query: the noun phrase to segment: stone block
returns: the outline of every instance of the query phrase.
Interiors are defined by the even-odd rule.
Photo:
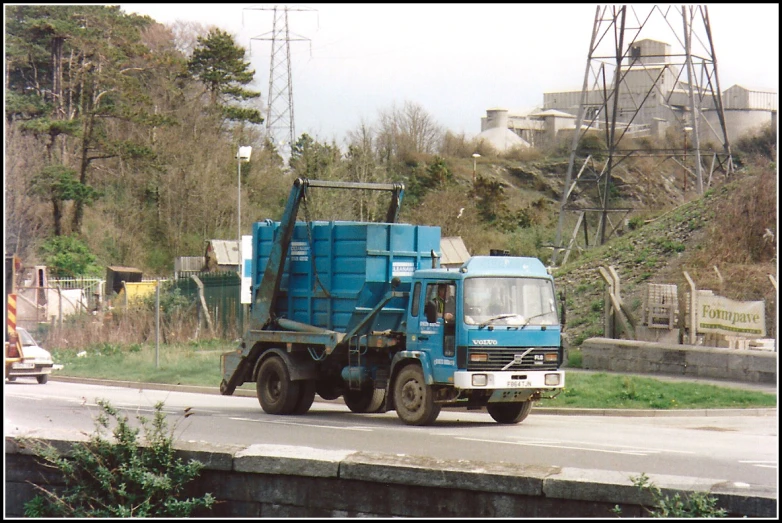
[[[283,474],[322,477],[338,477],[340,462],[352,453],[352,451],[342,450],[328,450],[294,446],[257,444],[237,452],[234,456],[234,470],[240,472],[248,472],[272,474]]]

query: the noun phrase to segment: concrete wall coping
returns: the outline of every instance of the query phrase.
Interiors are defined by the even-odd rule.
[[[651,505],[651,497],[634,486],[632,479],[641,473],[550,466],[519,465],[462,460],[446,460],[427,457],[346,450],[336,450],[280,445],[255,444],[248,447],[187,442],[174,444],[179,456],[186,460],[196,459],[204,463],[206,469],[230,472],[338,479],[412,486],[449,488],[484,492],[632,505]],[[648,473],[649,480],[665,492],[710,492],[717,496],[720,502],[730,506],[732,513],[763,517],[775,514],[777,503],[776,489],[740,484],[717,479],[655,474]],[[79,440],[6,437],[6,454],[33,454],[35,444],[50,444],[65,454]]]
[[[724,347],[713,347],[698,345],[683,344],[619,339],[599,337],[585,339],[581,346],[588,345],[601,345],[609,344],[616,347],[641,348],[652,348],[664,350],[686,350],[691,352],[712,353],[741,354],[751,354],[752,356],[763,357],[771,359],[776,359],[776,352],[765,351],[750,349],[739,349]]]

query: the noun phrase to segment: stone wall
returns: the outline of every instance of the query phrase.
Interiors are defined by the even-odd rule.
[[[651,505],[651,498],[634,487],[630,478],[634,473],[561,467],[519,466],[510,464],[444,460],[407,456],[269,445],[255,445],[245,448],[181,443],[178,451],[183,458],[200,460],[206,467],[191,488],[190,495],[199,496],[210,491],[219,501],[208,517],[394,517],[483,518],[614,517],[611,509],[619,505],[625,518],[648,515],[642,505]],[[777,508],[776,491],[769,488],[760,492],[710,479],[648,474],[650,479],[666,493],[711,492],[718,500],[718,505],[736,516],[775,517]],[[30,483],[52,486],[60,484],[57,474],[38,465],[29,443],[6,436],[6,517],[22,517],[24,503],[36,495],[35,487]],[[52,444],[66,453],[74,442],[58,440],[32,440]]]
[[[777,384],[777,353],[746,349],[742,350],[714,347],[707,347],[602,338],[592,338],[584,341],[581,346],[583,369],[601,370],[632,373],[653,374],[719,379],[743,382]]]

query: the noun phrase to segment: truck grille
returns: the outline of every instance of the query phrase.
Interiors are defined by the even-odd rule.
[[[523,355],[529,348],[498,348],[492,347],[491,349],[475,348],[469,349],[466,365],[467,371],[499,371],[515,360],[516,355]],[[558,348],[539,348],[531,351],[524,355],[520,363],[515,363],[504,370],[510,371],[523,370],[557,370],[557,362],[544,362],[544,354],[558,354]],[[488,355],[488,361],[484,362],[469,362],[469,353],[480,353]]]

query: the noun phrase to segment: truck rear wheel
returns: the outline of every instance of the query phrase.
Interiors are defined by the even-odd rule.
[[[419,365],[411,364],[404,367],[399,373],[394,382],[394,404],[398,416],[405,424],[421,426],[432,424],[438,416],[441,407],[435,404],[432,390],[425,382],[423,371]]]
[[[300,398],[300,382],[291,381],[289,373],[283,360],[276,356],[272,356],[263,362],[258,372],[256,387],[257,395],[260,405],[267,414],[292,414]]]
[[[359,390],[344,390],[343,398],[346,405],[353,413],[372,413],[376,412],[380,409],[385,398],[385,389],[376,389],[370,385],[363,387]]]
[[[494,420],[502,424],[512,424],[519,423],[525,419],[531,411],[532,405],[532,401],[524,401],[526,402],[502,403],[491,403],[487,404],[487,411]]]
[[[310,408],[314,400],[316,389],[316,384],[315,380],[306,380],[300,382],[300,386],[299,397],[293,412],[295,414],[305,414]]]

